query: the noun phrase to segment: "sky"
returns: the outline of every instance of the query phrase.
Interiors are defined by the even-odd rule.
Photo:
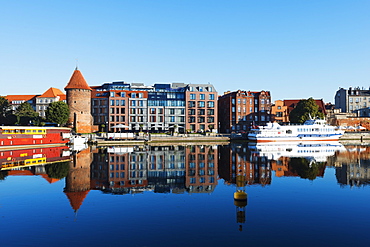
[[[63,90],[77,65],[90,87],[119,80],[127,82],[142,82],[146,84],[179,82],[188,83],[212,83],[220,95],[227,91],[243,90],[250,91],[270,91],[273,100],[314,98],[334,103],[335,92],[341,87],[369,87],[370,71],[370,0],[364,0],[239,0],[105,0],[52,0],[0,0],[0,95],[25,94],[41,94],[51,87]]]

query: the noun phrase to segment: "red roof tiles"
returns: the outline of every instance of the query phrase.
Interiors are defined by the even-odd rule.
[[[73,73],[68,84],[67,85],[64,89],[81,89],[92,90],[88,85],[83,76],[81,72],[77,69],[73,72]]]
[[[50,87],[52,88],[50,88],[40,96],[37,97],[50,98],[56,98],[54,97],[65,95],[62,91],[56,88]]]

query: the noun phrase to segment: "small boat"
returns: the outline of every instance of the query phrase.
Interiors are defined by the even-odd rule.
[[[273,142],[296,141],[338,141],[340,137],[344,134],[344,130],[340,130],[334,126],[328,125],[325,120],[319,119],[312,119],[304,121],[304,124],[296,125],[281,125],[277,123],[269,123],[265,126],[259,126],[251,129],[248,135],[248,139],[252,141],[261,142]]]
[[[15,147],[20,148],[24,147],[29,148],[30,145],[52,145],[65,144],[69,142],[71,137],[71,129],[64,127],[48,127],[26,126],[0,126],[0,149],[15,148]]]

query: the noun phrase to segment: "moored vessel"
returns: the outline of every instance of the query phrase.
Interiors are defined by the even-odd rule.
[[[4,149],[18,147],[18,148],[27,147],[31,145],[52,145],[65,144],[69,142],[71,137],[71,129],[64,127],[48,127],[26,126],[0,126],[0,149]]]
[[[252,129],[248,135],[248,139],[252,141],[261,142],[273,142],[296,141],[338,141],[340,137],[344,134],[344,131],[339,129],[334,126],[328,125],[325,120],[316,119],[305,120],[304,124],[296,125],[281,125],[277,123],[269,123],[265,126],[259,126]]]

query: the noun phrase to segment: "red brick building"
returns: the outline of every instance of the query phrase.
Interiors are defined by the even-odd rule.
[[[263,91],[257,92],[237,90],[239,91],[227,92],[223,95],[219,97],[218,102],[218,116],[220,125],[218,130],[222,133],[240,132],[249,130],[252,125],[261,125],[265,124],[270,121],[271,95],[269,91]]]

